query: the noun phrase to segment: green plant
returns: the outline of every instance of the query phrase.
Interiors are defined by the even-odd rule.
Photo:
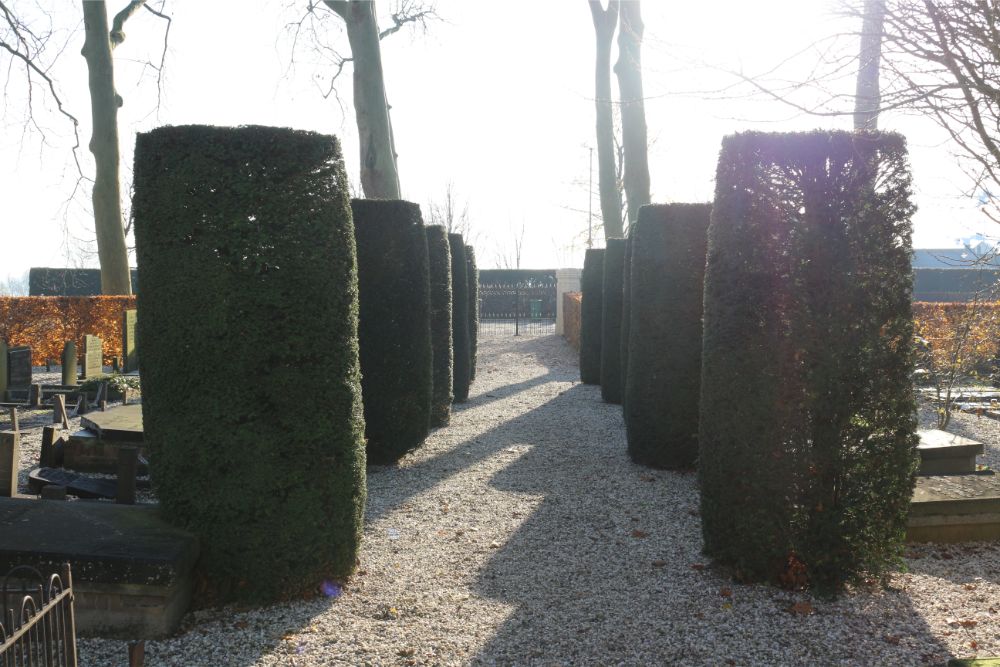
[[[707,204],[671,204],[642,207],[631,231],[633,237],[630,284],[631,300],[629,334],[630,366],[625,389],[625,419],[629,456],[637,463],[659,468],[694,469],[698,455],[699,401],[701,378],[702,341],[702,301],[708,225],[711,207]]]
[[[163,518],[200,536],[199,605],[231,600],[262,601],[291,598],[313,592],[318,582],[345,578],[355,569],[365,502],[365,456],[357,339],[358,300],[354,231],[340,145],[335,137],[277,128],[163,127],[137,136],[134,177],[135,236],[140,282],[137,332],[143,388],[143,419],[152,475]],[[212,374],[199,370],[198,362],[212,360]]]
[[[606,402],[617,404],[622,403],[622,374],[621,341],[623,305],[623,281],[625,257],[625,239],[609,238],[606,243],[603,266],[602,287],[601,346],[601,357],[600,378],[602,399]]]
[[[352,203],[357,248],[359,307],[359,343],[368,463],[391,464],[423,442],[429,432],[432,386],[431,318],[428,249],[419,206],[408,201],[355,199]]]
[[[820,592],[835,592],[852,579],[881,576],[899,564],[916,465],[915,405],[912,385],[911,226],[910,180],[904,138],[888,133],[815,132],[800,134],[745,133],[726,137],[720,155],[709,235],[705,285],[699,464],[702,526],[706,553],[734,569],[739,578],[808,584]]]
[[[580,367],[581,381],[586,384],[601,384],[601,352],[603,300],[603,270],[605,249],[588,249],[585,254],[584,264],[581,280],[581,291],[582,295],[580,339]]]
[[[112,373],[91,378],[80,384],[80,391],[88,393],[92,393],[96,391],[101,383],[107,383],[109,390],[121,394],[127,390],[131,392],[140,390],[140,380],[139,376],[125,375],[118,373]]]

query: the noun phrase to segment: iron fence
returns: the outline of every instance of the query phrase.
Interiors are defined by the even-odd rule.
[[[540,280],[535,277],[531,279],[497,282],[481,282],[479,288],[479,336],[484,337],[495,336],[550,335],[555,333],[556,304],[556,287],[555,280]]]
[[[0,667],[77,667],[75,624],[71,572],[68,564],[64,564],[60,574],[52,574],[47,580],[38,570],[25,566],[14,567],[3,579],[0,595]]]

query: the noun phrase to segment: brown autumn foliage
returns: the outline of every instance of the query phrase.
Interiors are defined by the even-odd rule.
[[[48,358],[59,362],[65,342],[71,340],[77,343],[78,354],[82,354],[83,337],[88,334],[99,336],[103,342],[104,363],[109,366],[114,356],[122,356],[122,314],[125,309],[135,309],[135,296],[38,297],[0,297],[0,338],[5,339],[10,346],[27,345],[32,348],[32,364],[43,365]]]
[[[574,349],[579,350],[580,346],[581,313],[582,301],[582,294],[578,292],[568,292],[563,294],[564,320],[564,336]]]

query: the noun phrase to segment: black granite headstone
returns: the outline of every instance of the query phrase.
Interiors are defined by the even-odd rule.
[[[9,389],[27,389],[32,383],[32,375],[31,348],[27,346],[12,347],[8,351],[8,369],[7,385]]]

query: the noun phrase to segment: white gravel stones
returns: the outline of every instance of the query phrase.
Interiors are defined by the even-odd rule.
[[[889,589],[863,589],[832,602],[769,587],[736,585],[702,557],[696,476],[649,470],[630,463],[626,454],[620,407],[601,403],[599,388],[579,384],[575,354],[559,337],[480,339],[478,375],[469,402],[456,407],[450,427],[436,430],[424,446],[393,467],[369,470],[369,504],[359,572],[335,599],[317,599],[253,610],[228,608],[190,614],[178,637],[147,643],[147,665],[156,665],[676,665],[942,665],[948,656],[1000,655],[1000,550],[995,544],[908,547],[908,573],[893,576]],[[81,665],[127,665],[124,641],[81,640]],[[1000,452],[1000,429],[989,423],[988,451]],[[970,425],[969,437],[986,438]]]

